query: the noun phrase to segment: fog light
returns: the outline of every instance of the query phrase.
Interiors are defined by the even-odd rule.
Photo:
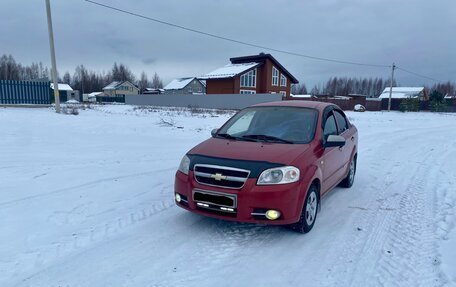
[[[275,210],[268,210],[265,214],[266,218],[270,220],[275,220],[279,218],[281,214],[279,211]]]
[[[181,202],[181,198],[180,194],[176,193],[175,195],[175,199],[178,203]]]

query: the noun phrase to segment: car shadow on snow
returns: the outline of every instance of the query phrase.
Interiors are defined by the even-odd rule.
[[[232,221],[213,218],[189,212],[182,212],[177,216],[181,217],[180,221],[191,222],[191,227],[192,231],[199,233],[218,235],[222,235],[225,237],[233,236],[238,238],[239,236],[253,239],[255,238],[264,239],[265,237],[283,235],[288,235],[292,234],[297,236],[302,235],[292,230],[287,226],[273,225],[249,223],[245,223]]]

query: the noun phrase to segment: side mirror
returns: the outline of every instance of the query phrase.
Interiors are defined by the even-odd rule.
[[[329,147],[340,147],[344,146],[346,142],[344,137],[337,135],[329,135],[323,146],[326,148]]]
[[[215,137],[216,133],[217,135],[218,129],[213,129],[211,132],[211,136],[214,137]]]

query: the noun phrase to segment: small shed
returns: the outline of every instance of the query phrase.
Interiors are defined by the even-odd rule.
[[[80,101],[80,95],[78,90],[73,90],[71,86],[67,84],[62,83],[58,83],[58,88],[61,102],[65,102],[69,100],[75,100]],[[52,93],[51,97],[52,96],[53,97],[54,84],[52,83],[50,83],[50,86]]]

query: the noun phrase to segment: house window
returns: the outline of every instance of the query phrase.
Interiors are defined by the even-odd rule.
[[[279,72],[277,68],[273,67],[272,68],[272,85],[274,86],[278,86],[279,78]]]
[[[256,73],[257,69],[255,69],[243,74],[240,78],[240,86],[243,87],[256,87]]]
[[[280,81],[280,86],[285,87],[287,86],[287,79],[285,75],[281,74]]]
[[[254,90],[240,90],[240,94],[256,94],[256,91]]]

